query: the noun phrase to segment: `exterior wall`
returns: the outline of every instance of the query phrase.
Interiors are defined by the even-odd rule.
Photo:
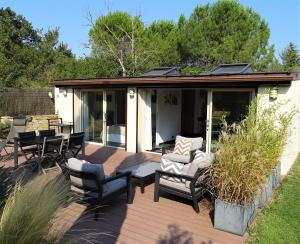
[[[73,90],[70,88],[57,88],[56,86],[55,91],[55,113],[59,115],[58,116],[62,118],[63,122],[73,122]],[[64,91],[67,91],[66,96],[64,95]]]
[[[136,88],[130,88],[128,89],[127,90],[127,124],[126,122],[127,127],[126,146],[126,150],[129,152],[136,152],[137,144],[136,140],[137,136],[137,96],[138,96]],[[130,95],[130,90],[134,90],[133,96]]]
[[[81,91],[79,89],[75,89],[74,94],[74,132],[80,132],[82,131],[81,124],[82,119],[81,116]]]
[[[268,89],[272,88],[272,86],[262,86],[258,87],[258,95],[261,99],[261,105],[266,107],[271,105],[273,103],[282,102],[287,104],[284,107],[284,111],[278,111],[281,112],[286,112],[292,109],[297,109],[295,110],[300,111],[300,80],[292,81],[291,86],[278,86],[278,98],[274,101],[269,100],[269,96]],[[281,158],[281,164],[282,162],[281,171],[281,175],[286,175],[299,154],[300,150],[300,116],[299,111],[294,117],[291,124],[290,131],[284,151]]]
[[[181,134],[181,89],[173,90],[163,90],[157,89],[157,110],[156,133],[156,144],[157,144],[175,139],[176,135]],[[176,103],[172,104],[172,103],[167,102],[167,99],[173,97],[176,99]]]

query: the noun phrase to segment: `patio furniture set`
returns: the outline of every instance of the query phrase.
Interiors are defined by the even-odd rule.
[[[149,161],[123,169],[117,171],[115,176],[105,176],[102,164],[95,164],[74,158],[69,159],[66,165],[70,176],[71,186],[71,190],[78,194],[82,200],[86,201],[92,204],[102,204],[123,193],[127,193],[127,203],[132,203],[132,178],[137,179],[140,183],[141,193],[144,193],[145,184],[146,180],[154,178],[155,184],[154,197],[154,201],[158,203],[160,195],[164,192],[191,200],[193,203],[194,210],[198,213],[200,212],[198,204],[198,200],[202,197],[205,189],[203,187],[204,173],[211,165],[213,161],[213,155],[201,151],[203,140],[201,137],[197,138],[189,138],[177,136],[175,148],[173,152],[162,155],[161,159],[161,163],[153,162]],[[95,217],[97,220],[97,210]]]
[[[80,151],[84,151],[83,142],[84,144],[84,133],[71,133],[66,136],[67,134],[57,133],[55,129],[41,130],[36,133],[36,131],[26,131],[27,119],[14,119],[11,125],[9,133],[6,139],[1,143],[0,152],[3,150],[5,154],[2,158],[6,157],[8,159],[13,156],[14,160],[15,170],[30,167],[33,171],[37,170],[45,174],[48,170],[56,168],[61,169],[68,158],[76,157]],[[26,162],[19,167],[18,163],[19,152],[26,158]],[[11,148],[11,152],[9,152],[9,147]]]

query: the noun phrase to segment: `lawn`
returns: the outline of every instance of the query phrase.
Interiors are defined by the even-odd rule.
[[[250,236],[248,240],[248,243],[296,243],[300,243],[300,190],[300,156],[291,170],[288,176],[283,180],[281,185],[275,193],[273,201],[258,215],[256,222],[253,228],[250,232]]]

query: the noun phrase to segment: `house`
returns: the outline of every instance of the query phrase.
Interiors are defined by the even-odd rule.
[[[273,72],[269,73],[263,72],[254,72],[250,64],[236,64],[230,65],[226,64],[219,66],[212,70],[209,75],[185,76],[179,74],[178,69],[173,67],[153,69],[138,77],[99,78],[91,79],[80,79],[58,80],[54,81],[55,89],[55,101],[56,111],[64,121],[73,122],[75,132],[84,131],[87,143],[99,143],[104,145],[123,148],[130,152],[159,151],[161,146],[173,142],[176,135],[180,134],[186,136],[200,136],[205,138],[205,151],[213,151],[220,129],[220,119],[225,116],[229,123],[239,121],[246,115],[248,106],[253,98],[260,95],[262,106],[268,106],[274,102],[290,100],[286,108],[294,107],[300,111],[300,81],[299,74]],[[286,174],[300,151],[300,118],[298,113],[292,123],[292,129],[282,159],[282,174]]]

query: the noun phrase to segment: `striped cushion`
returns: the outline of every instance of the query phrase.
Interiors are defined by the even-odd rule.
[[[161,170],[167,172],[178,174],[181,174],[184,164],[172,161],[167,159],[161,158]],[[181,179],[174,177],[162,176],[162,178],[175,182],[181,182]]]
[[[175,148],[173,153],[181,155],[189,155],[190,153],[190,151],[192,143],[191,141],[185,140],[179,139],[181,140],[176,140]]]

